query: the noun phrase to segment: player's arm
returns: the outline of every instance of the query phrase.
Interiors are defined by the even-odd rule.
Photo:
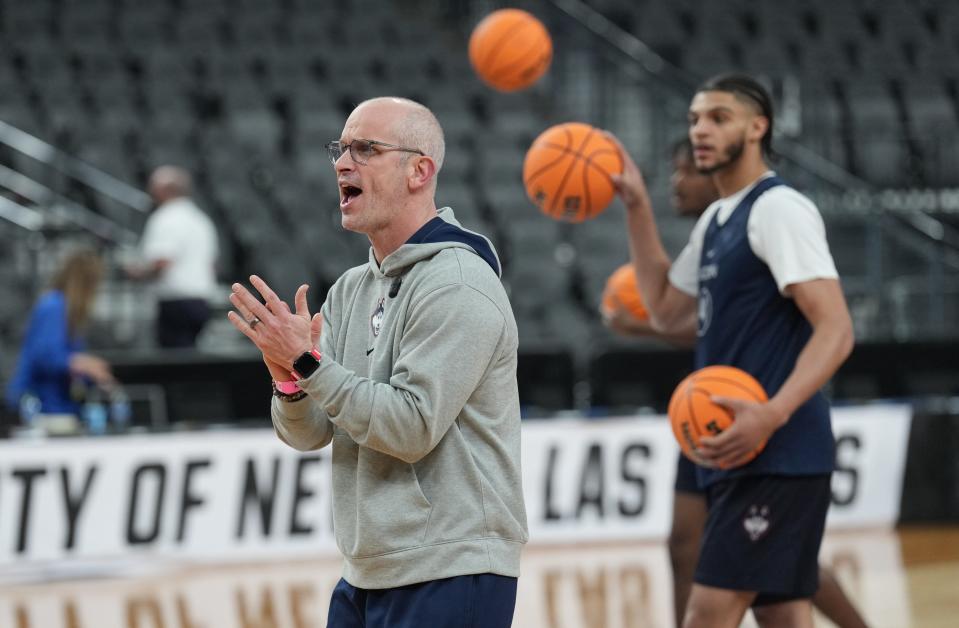
[[[647,196],[645,200],[631,207],[627,206],[627,225],[632,263],[636,272],[638,285],[649,312],[652,329],[660,335],[695,336],[696,324],[696,299],[675,287],[668,278],[672,264],[663,246],[654,222],[651,204]]]
[[[786,291],[809,322],[813,329],[811,337],[799,355],[794,369],[776,395],[768,403],[784,424],[798,407],[824,386],[850,354],[854,344],[854,336],[851,318],[839,281],[835,279],[817,279],[787,286]]]
[[[794,370],[768,404],[782,422],[828,381],[851,352],[854,341],[852,322],[827,244],[824,225],[818,210],[804,196],[786,192],[775,205],[766,203],[755,218],[754,234],[749,237],[754,250],[768,265],[783,296],[791,298],[814,330],[798,357]]]
[[[654,330],[650,321],[637,318],[618,303],[614,309],[601,308],[601,314],[604,325],[619,335],[636,338],[646,337],[657,338],[677,347],[690,348],[694,346],[696,341],[696,322],[694,316],[683,332],[672,334],[660,334]]]
[[[624,165],[623,175],[613,175],[612,179],[618,193],[626,206],[627,228],[631,257],[642,297],[649,312],[652,329],[660,334],[671,334],[688,335],[690,330],[695,331],[696,299],[673,286],[668,277],[672,263],[662,244],[655,222],[652,206],[644,180],[638,167],[615,137],[608,135],[619,147]]]
[[[695,308],[686,313],[686,318],[678,323],[673,332],[664,334],[660,333],[658,337],[675,346],[683,348],[694,348],[698,338],[698,318]]]

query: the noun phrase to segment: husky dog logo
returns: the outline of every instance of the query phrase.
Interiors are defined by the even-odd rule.
[[[384,298],[381,298],[378,303],[371,316],[371,329],[374,337],[378,337],[382,327],[383,319],[385,314],[384,305]]]
[[[763,536],[768,531],[770,524],[768,517],[769,509],[767,506],[760,506],[752,505],[749,510],[748,514],[743,521],[743,526],[751,541],[755,542]]]

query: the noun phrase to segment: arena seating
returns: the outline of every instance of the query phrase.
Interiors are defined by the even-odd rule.
[[[436,6],[423,1],[186,0],[86,0],[82,2],[1,0],[0,17],[0,118],[138,188],[154,165],[177,162],[195,172],[198,202],[217,220],[223,241],[225,281],[257,271],[287,294],[304,280],[320,288],[311,295],[316,302],[342,270],[366,261],[366,240],[339,229],[334,180],[323,144],[338,136],[345,116],[361,99],[387,93],[415,98],[434,108],[447,133],[448,153],[436,200],[452,206],[465,225],[488,234],[500,251],[525,347],[562,347],[584,364],[589,347],[623,345],[600,325],[595,307],[606,276],[628,258],[619,205],[585,225],[574,227],[543,218],[526,199],[520,176],[524,151],[545,126],[590,113],[621,136],[646,169],[667,248],[675,255],[687,237],[689,224],[670,215],[667,193],[669,144],[683,132],[685,93],[641,82],[623,84],[623,99],[640,103],[631,109],[589,102],[588,82],[607,80],[582,69],[606,63],[590,46],[564,34],[572,28],[550,2],[530,2],[528,7],[563,35],[550,76],[529,92],[496,94],[473,77],[463,43],[485,4],[465,2]],[[838,0],[770,5],[740,0],[718,3],[693,0],[590,0],[588,4],[693,77],[736,68],[766,76],[779,96],[798,85],[797,118],[786,134],[871,186],[897,188],[959,186],[956,164],[959,141],[959,8],[948,2]],[[934,261],[920,251],[924,242],[902,242],[896,226],[876,234],[874,217],[838,208],[823,211],[861,336],[888,337],[930,330],[915,308],[935,309],[940,321],[959,304],[959,289],[930,302],[931,289],[911,299],[917,285],[908,278],[928,273]],[[0,161],[111,216],[111,208],[89,201],[60,175],[13,151],[0,149]],[[787,164],[782,168],[802,184],[816,176]],[[15,324],[0,321],[4,343],[15,344]],[[953,232],[959,225],[954,213],[934,216]],[[882,287],[900,281],[899,298]],[[900,325],[888,320],[890,311],[905,317]],[[878,254],[885,262],[880,272],[871,264]]]
[[[702,77],[737,68],[778,80],[793,76],[799,82],[803,107],[802,138],[854,173],[875,184],[895,187],[956,185],[959,179],[950,159],[959,138],[959,94],[956,89],[959,65],[959,44],[954,37],[959,13],[954,3],[893,0],[878,2],[845,0],[771,4],[735,0],[713,3],[694,0],[625,2],[592,0],[590,4],[679,66]]]

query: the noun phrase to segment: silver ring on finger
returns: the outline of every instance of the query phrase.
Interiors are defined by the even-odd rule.
[[[251,329],[255,329],[256,325],[262,322],[258,317],[254,316],[249,322],[249,325]]]

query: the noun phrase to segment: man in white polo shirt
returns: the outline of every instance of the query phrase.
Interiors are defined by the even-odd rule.
[[[218,252],[217,234],[212,221],[191,199],[191,177],[184,169],[172,166],[161,166],[151,174],[147,189],[157,206],[147,220],[141,243],[141,253],[146,263],[136,268],[126,270],[132,278],[154,280],[158,299],[156,331],[158,344],[162,347],[193,347],[199,334],[209,317],[208,298],[216,288],[215,263]]]

